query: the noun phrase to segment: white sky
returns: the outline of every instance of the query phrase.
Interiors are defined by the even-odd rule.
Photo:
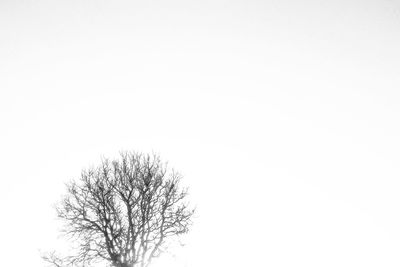
[[[400,2],[395,0],[297,1],[280,0],[272,1],[102,1],[74,0],[64,1],[36,0],[14,1],[0,0],[0,156],[1,168],[0,189],[1,266],[43,266],[38,251],[56,247],[59,226],[52,205],[60,199],[64,189],[64,182],[79,175],[82,168],[98,163],[101,155],[113,157],[121,150],[133,149],[144,152],[157,152],[185,176],[184,181],[190,188],[190,199],[197,207],[197,218],[184,248],[174,251],[175,257],[171,266],[201,267],[206,266],[305,266],[310,267],[399,266],[400,262],[400,90]]]

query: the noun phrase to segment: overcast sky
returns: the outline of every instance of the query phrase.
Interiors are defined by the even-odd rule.
[[[400,2],[396,0],[276,1],[223,1],[219,0],[177,1],[0,0],[0,189],[0,250],[2,266],[43,266],[38,252],[56,247],[59,226],[53,206],[64,193],[64,182],[79,177],[81,169],[100,162],[100,156],[115,157],[121,149],[157,153],[184,176],[184,183],[190,187],[190,199],[198,208],[191,234],[187,235],[186,246],[161,259],[159,265],[165,267],[280,266],[335,267],[400,266],[400,28]]]

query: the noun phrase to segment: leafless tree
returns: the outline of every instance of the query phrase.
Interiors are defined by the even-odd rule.
[[[60,267],[69,266],[91,266],[94,262],[105,261],[109,266],[118,267],[146,267],[150,265],[151,261],[166,249],[168,241],[188,231],[194,211],[186,201],[187,189],[179,188],[180,175],[173,171],[168,171],[166,164],[162,163],[159,157],[155,155],[147,155],[131,152],[133,153],[121,153],[120,159],[111,161],[106,159],[96,168],[83,171],[79,180],[67,183],[67,194],[57,208],[58,217],[66,223],[62,231],[74,240],[76,245],[73,255],[65,257],[58,256],[54,253],[44,254],[43,259],[52,266]]]

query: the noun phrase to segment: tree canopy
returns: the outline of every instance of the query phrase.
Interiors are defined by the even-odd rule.
[[[73,254],[63,257],[58,256],[55,252],[47,254],[42,258],[51,265],[59,267],[68,266],[91,266],[94,262],[105,261],[109,266],[120,267],[146,267],[167,248],[167,241],[188,232],[194,211],[186,200],[187,196],[187,189],[179,187],[181,177],[177,172],[168,170],[167,165],[163,163],[157,155],[150,155],[131,152],[123,152],[117,160],[104,159],[99,166],[82,171],[80,179],[71,181],[67,185],[67,193],[57,207],[57,215],[64,223],[63,233],[73,239],[75,246]]]

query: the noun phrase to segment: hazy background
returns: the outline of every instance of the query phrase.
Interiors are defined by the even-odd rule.
[[[400,104],[400,0],[357,1],[249,1],[89,1],[85,0],[51,1],[34,0],[14,1],[0,0],[0,189],[1,266],[43,266],[38,251],[56,247],[59,226],[52,206],[64,192],[64,182],[79,176],[81,169],[100,162],[100,156],[114,157],[121,150],[156,152],[184,175],[184,183],[190,186],[190,198],[197,207],[197,216],[186,246],[161,259],[159,267],[242,266],[305,266],[310,267],[399,266],[400,262]]]

